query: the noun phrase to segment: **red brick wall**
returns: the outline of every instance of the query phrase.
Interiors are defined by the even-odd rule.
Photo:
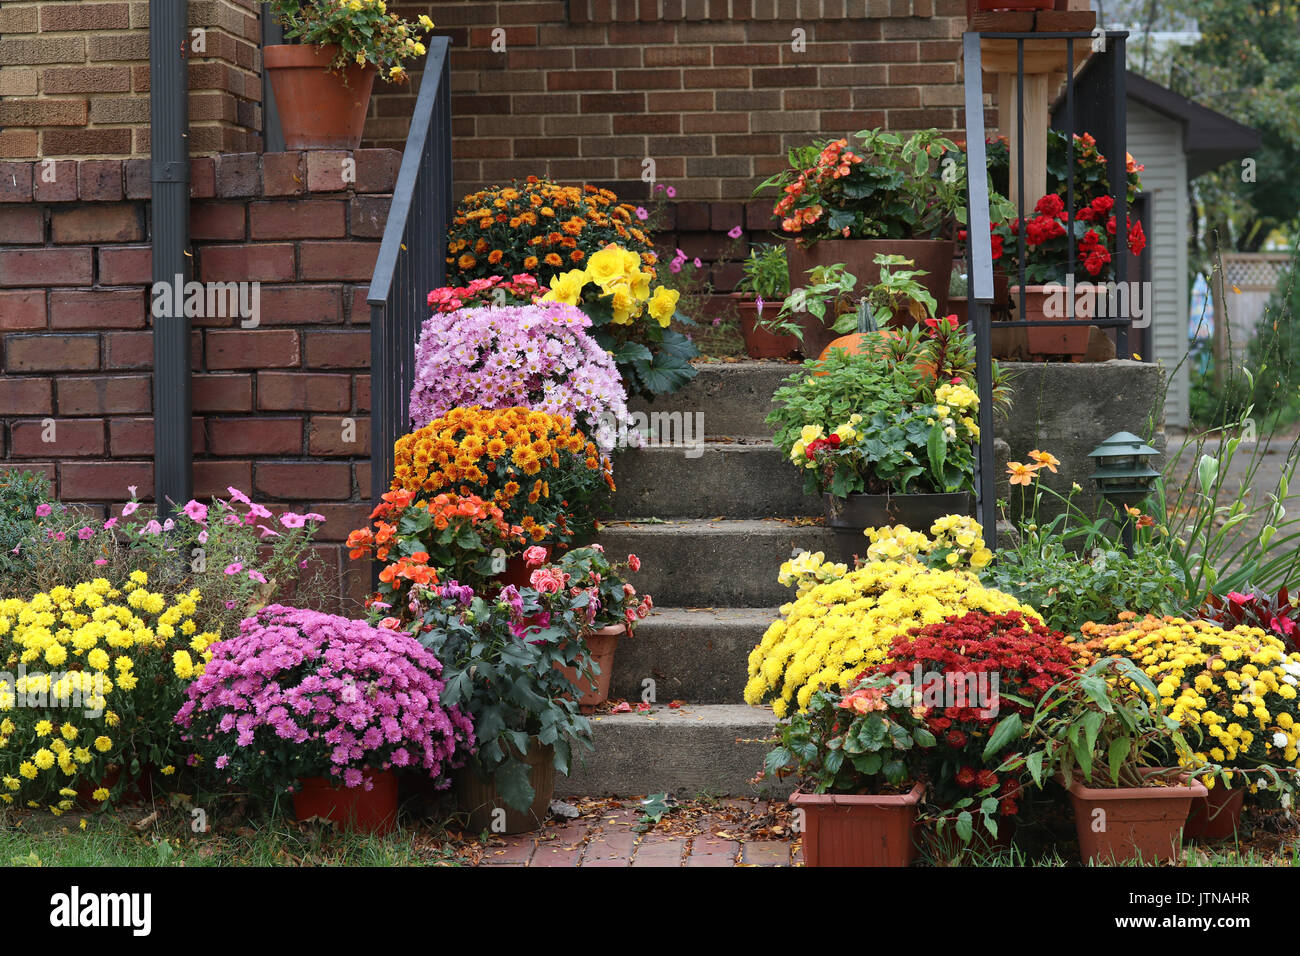
[[[235,154],[192,160],[191,228],[196,280],[261,282],[260,326],[243,330],[236,319],[192,318],[194,480],[196,497],[222,494],[232,484],[262,499],[316,510],[326,516],[322,553],[343,588],[355,595],[366,587],[356,565],[349,573],[338,543],[369,514],[369,315],[364,299],[397,170],[398,155],[385,149],[344,153]],[[61,162],[55,183],[42,183],[39,164],[0,162],[0,466],[43,469],[62,500],[84,503],[104,512],[119,509],[131,484],[148,496],[153,489],[151,254],[147,239],[149,181],[147,160]],[[342,182],[343,159],[356,160],[356,183]],[[355,420],[355,442],[343,442],[343,419]],[[54,442],[41,440],[48,419],[54,422]]]
[[[649,187],[641,180],[643,160],[653,158],[658,182],[674,186],[678,199],[660,235],[662,247],[713,263],[730,244],[724,233],[740,223],[752,237],[775,226],[768,202],[749,202],[755,185],[785,164],[785,153],[794,145],[877,126],[903,131],[934,126],[953,133],[963,121],[959,65],[960,35],[966,24],[966,0],[549,0],[499,2],[445,0],[433,3],[393,3],[393,9],[409,17],[429,12],[441,33],[451,38],[454,186],[459,196],[487,184],[532,174],[609,185],[625,199],[646,199]],[[366,129],[366,143],[401,148],[418,88],[418,76],[409,86],[376,85]],[[714,270],[715,286],[728,290],[738,272],[734,267]],[[794,30],[804,30],[805,50],[794,50]],[[495,40],[504,28],[505,50],[492,49]],[[743,257],[746,244],[732,249]]]

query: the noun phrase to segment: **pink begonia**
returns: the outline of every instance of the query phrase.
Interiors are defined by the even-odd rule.
[[[139,505],[136,501],[132,501],[125,504],[120,515],[124,518],[128,517],[138,510]]]
[[[197,738],[213,743],[220,754],[214,763],[237,778],[246,771],[245,753],[257,763],[258,752],[283,754],[282,786],[302,776],[335,775],[348,787],[372,787],[369,771],[401,766],[418,767],[441,788],[449,783],[448,771],[462,765],[474,742],[473,723],[459,708],[441,705],[441,663],[408,634],[314,611],[272,605],[241,621],[238,636],[212,644],[213,659],[187,689],[188,698],[174,718],[187,741]]]
[[[570,576],[555,568],[543,567],[533,571],[530,576],[529,581],[533,588],[542,593],[558,593],[567,583]]]
[[[207,520],[208,509],[206,505],[193,499],[192,499],[183,507],[183,512],[192,520],[201,524]]]
[[[36,517],[44,517],[49,516],[52,512],[52,506],[47,503],[41,503],[36,506],[35,513]]]
[[[520,406],[570,418],[607,453],[613,449],[621,425],[630,424],[624,386],[612,357],[587,333],[592,321],[576,307],[557,302],[543,302],[532,305],[466,309],[436,314],[424,322],[415,357],[414,386],[410,395],[409,414],[417,430],[454,408],[479,405],[492,410]]]
[[[545,563],[549,555],[547,548],[539,545],[534,545],[527,548],[523,553],[523,558],[527,566],[532,567],[538,566]]]

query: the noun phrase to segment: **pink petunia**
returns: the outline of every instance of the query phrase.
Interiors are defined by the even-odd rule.
[[[234,562],[229,565],[223,570],[226,575],[233,575],[239,573],[243,568],[242,564],[238,562]]]
[[[256,570],[248,570],[248,578],[256,583],[263,584],[267,583],[267,579],[261,573]]]
[[[280,523],[287,528],[295,529],[302,528],[305,524],[305,517],[296,513],[290,512],[286,512],[280,516]]]
[[[123,518],[128,517],[137,511],[139,506],[138,502],[132,501],[126,504],[123,508],[121,514]]]
[[[97,566],[102,566],[108,563],[108,559],[100,557],[94,560],[93,564]]]
[[[649,218],[649,212],[643,207],[637,206],[635,212],[636,215],[639,220],[644,221]]]
[[[672,185],[666,187],[665,193],[668,198],[674,198],[676,194],[676,190]]]
[[[140,530],[139,535],[149,534],[150,535],[158,535],[162,533],[163,529],[162,525],[155,520],[151,519],[145,527]]]
[[[117,524],[118,518],[114,517],[104,522],[103,526],[103,530],[110,530]]]
[[[208,509],[206,505],[196,500],[192,499],[184,506],[183,511],[187,517],[196,522],[201,524],[205,522],[207,518]]]
[[[36,506],[35,513],[36,517],[45,517],[50,515],[53,509],[49,503],[42,503]]]
[[[737,225],[727,232],[730,239],[739,239],[743,234],[743,228],[739,225]]]
[[[88,526],[83,526],[77,533],[78,538],[83,541],[88,540],[94,536],[95,532]]]
[[[261,532],[261,537],[263,538],[279,536],[279,532],[272,529],[264,525],[257,525]]]
[[[228,486],[227,490],[231,500],[247,505],[251,504],[250,499],[238,489],[232,486]]]
[[[250,515],[260,518],[268,519],[272,517],[272,513],[262,505],[254,503],[250,503]]]

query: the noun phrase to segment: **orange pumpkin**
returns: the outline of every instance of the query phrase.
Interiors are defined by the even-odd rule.
[[[819,356],[819,360],[827,359],[833,349],[842,349],[852,355],[861,354],[889,354],[888,341],[899,337],[898,332],[892,329],[876,329],[874,321],[865,307],[859,310],[857,331],[837,338],[830,342]],[[936,377],[937,369],[932,361],[917,362],[915,367],[926,377],[932,378]],[[824,371],[815,373],[823,376]]]

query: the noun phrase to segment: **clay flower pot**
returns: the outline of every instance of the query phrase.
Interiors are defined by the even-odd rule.
[[[331,820],[341,828],[358,832],[382,835],[392,831],[396,824],[398,808],[397,776],[390,771],[366,772],[373,784],[372,790],[367,791],[361,786],[351,788],[342,786],[335,778],[319,777],[300,778],[298,788],[293,795],[294,814],[300,822],[315,817]]]
[[[1239,830],[1246,791],[1244,787],[1227,787],[1218,781],[1205,797],[1193,799],[1184,833],[1185,838],[1203,841],[1211,841],[1233,838]]]
[[[340,73],[329,72],[328,67],[340,51],[337,45],[270,45],[263,48],[264,66],[270,79],[287,150],[320,149],[355,149],[359,147],[371,92],[377,69],[373,64],[359,65],[351,63]]]
[[[1193,800],[1207,796],[1207,789],[1197,780],[1178,785],[1131,788],[1090,788],[1075,779],[1068,788],[1076,822],[1076,830],[1082,858],[1103,864],[1120,863],[1140,858],[1145,864],[1176,858],[1181,849],[1182,833]]]
[[[807,867],[874,866],[903,867],[911,864],[917,856],[915,833],[917,811],[925,786],[918,781],[908,793],[896,795],[813,794],[795,792],[789,800],[801,814],[804,862]]]
[[[1093,297],[1082,296],[1080,300],[1081,308],[1076,308],[1075,319],[1079,324],[1077,328],[1069,326],[1023,327],[1030,355],[1070,358],[1081,357],[1087,354],[1091,327],[1083,323],[1093,315],[1095,304]],[[1047,316],[1047,297],[1054,290],[1044,285],[1025,286],[1024,307],[1013,312],[1013,318],[1031,322],[1059,321],[1068,318],[1068,310],[1059,315]],[[1019,306],[1021,299],[1021,289],[1017,284],[1009,289],[1013,303]]]
[[[555,665],[582,694],[579,700],[579,709],[584,713],[590,713],[607,700],[614,661],[619,639],[627,633],[626,624],[614,624],[595,630],[584,637],[591,655],[600,672],[593,677],[581,677],[576,667],[564,667]]]
[[[509,834],[532,831],[540,828],[547,818],[554,791],[554,750],[550,745],[542,746],[534,737],[523,758],[529,769],[529,780],[536,796],[527,811],[518,811],[506,803],[500,795],[494,778],[481,779],[473,766],[468,766],[457,772],[454,780],[458,807],[469,815],[468,831],[478,833],[486,830],[496,834]],[[507,740],[504,746],[513,749]]]
[[[739,324],[747,355],[753,359],[776,358],[786,358],[800,350],[800,341],[794,336],[777,334],[756,326],[759,319],[756,298],[744,293],[732,293],[731,297],[735,303],[739,314]],[[782,301],[764,302],[764,311],[768,317],[776,315],[781,309]]]

